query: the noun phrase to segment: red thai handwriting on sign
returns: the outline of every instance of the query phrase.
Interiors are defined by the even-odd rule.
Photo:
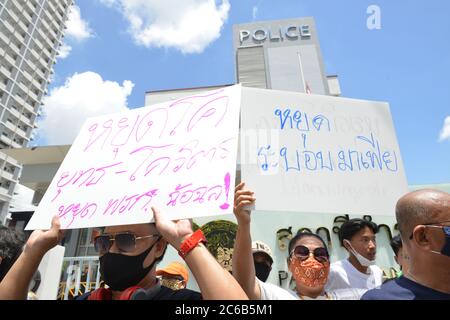
[[[96,214],[99,207],[103,208],[100,213],[104,216],[123,215],[130,214],[133,209],[142,210],[149,213],[153,203],[152,200],[158,196],[158,189],[153,189],[141,194],[127,194],[117,198],[112,198],[107,201],[101,202],[72,203],[60,205],[58,209],[59,216],[63,219],[64,226],[69,228],[76,219],[90,219]],[[194,187],[192,183],[183,186],[179,184],[175,187],[173,191],[167,195],[165,201],[167,201],[166,205],[174,207],[189,203],[200,203],[223,200],[224,202],[219,206],[221,210],[226,210],[230,206],[228,197],[230,184],[229,183],[230,175],[228,172],[225,177],[225,185],[206,186]]]
[[[117,118],[108,118],[90,125],[88,129],[88,138],[84,146],[84,151],[97,150],[114,150],[119,149],[133,143],[142,143],[151,140],[162,140],[179,134],[184,135],[188,134],[197,130],[212,130],[220,125],[224,118],[228,110],[228,97],[216,93],[204,96],[197,96],[181,99],[164,107],[158,107],[151,110]]]
[[[157,206],[162,210],[182,210],[188,207],[195,211],[202,207],[215,208],[217,214],[224,212],[230,208],[230,186],[234,178],[238,133],[239,105],[230,103],[231,95],[225,89],[140,109],[131,110],[124,113],[89,119],[78,136],[68,156],[55,177],[46,195],[48,204],[57,211],[65,228],[90,224],[85,221],[104,221],[111,219],[150,215],[152,206]],[[71,156],[72,151],[77,156]]]

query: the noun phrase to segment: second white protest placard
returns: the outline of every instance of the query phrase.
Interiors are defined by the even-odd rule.
[[[256,209],[275,211],[314,212],[343,214],[394,215],[396,201],[408,191],[407,184],[395,131],[387,103],[261,89],[243,88],[242,95],[241,138],[241,157],[242,179],[256,193]]]

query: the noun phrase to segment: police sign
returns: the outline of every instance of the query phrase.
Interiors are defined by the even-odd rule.
[[[311,33],[309,25],[302,25],[298,26],[294,25],[284,27],[280,27],[276,29],[266,28],[260,27],[253,30],[247,30],[245,29],[239,30],[240,45],[242,45],[246,42],[251,40],[255,43],[259,44],[267,40],[272,41],[296,40],[301,39],[311,39]]]

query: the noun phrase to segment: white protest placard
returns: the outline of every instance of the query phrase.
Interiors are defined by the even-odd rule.
[[[88,119],[84,124],[28,225],[27,230],[49,228],[52,215],[59,215],[63,229],[143,223],[153,220],[151,206],[157,207],[171,219],[187,218],[232,213],[238,140],[241,86],[237,85],[156,105]],[[71,123],[61,123],[61,131]]]
[[[240,143],[242,179],[255,193],[257,210],[321,213],[384,215],[394,215],[396,201],[408,191],[407,183],[388,103],[251,88],[242,88],[241,135]]]

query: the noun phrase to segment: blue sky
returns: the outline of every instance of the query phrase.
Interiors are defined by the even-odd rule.
[[[232,37],[232,24],[257,21],[311,16],[315,18],[327,74],[338,74],[343,97],[387,101],[390,105],[409,184],[450,183],[450,18],[450,2],[445,0],[418,1],[414,0],[345,0],[341,1],[309,0],[282,1],[250,0],[225,1],[219,0],[168,0],[164,1],[146,0],[75,0],[80,14],[69,27],[64,41],[72,48],[65,58],[60,58],[54,67],[55,73],[44,108],[48,121],[42,122],[36,144],[57,144],[71,142],[50,138],[70,139],[64,135],[65,129],[61,131],[64,116],[77,125],[77,119],[91,114],[143,106],[145,91],[235,83]],[[366,11],[369,5],[377,5],[381,10],[381,30],[368,30],[366,23],[369,16]],[[171,28],[169,18],[172,14],[174,24],[186,17],[187,11],[199,26],[181,25]],[[208,19],[196,19],[196,9],[201,5]],[[166,28],[176,36],[168,37],[162,32],[154,33],[157,28]],[[197,42],[196,32],[204,35],[204,39]],[[447,119],[447,134],[442,134]],[[140,19],[142,25],[136,25],[136,19]]]

